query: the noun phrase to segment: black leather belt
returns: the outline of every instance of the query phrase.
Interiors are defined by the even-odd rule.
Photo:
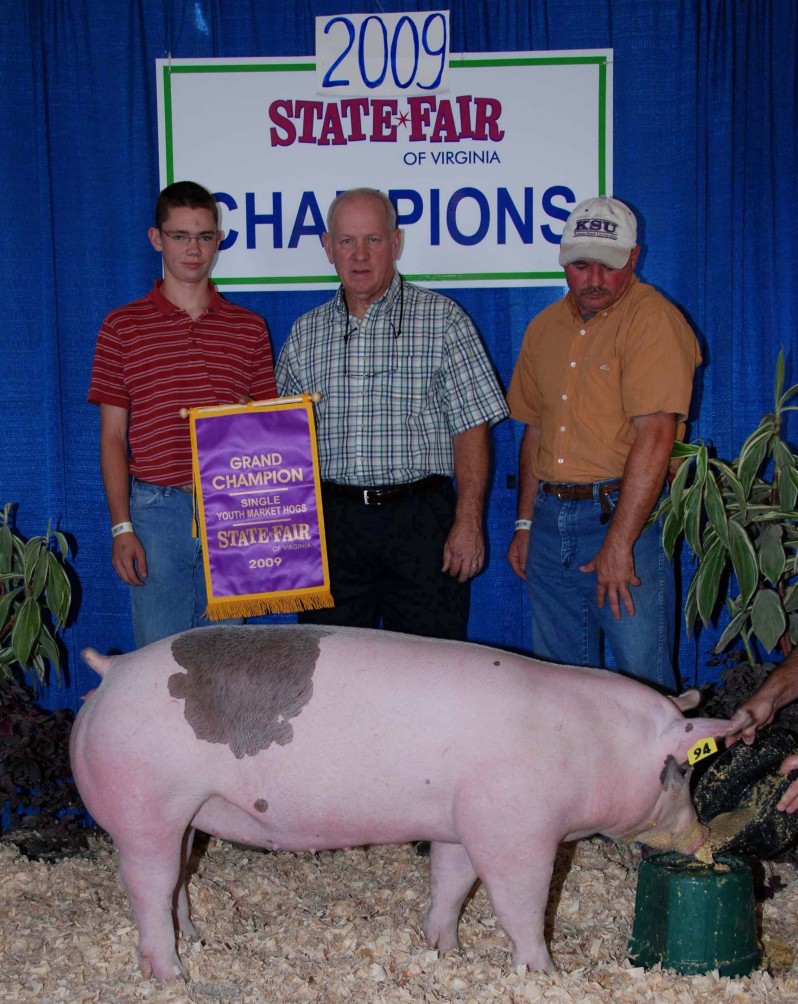
[[[406,484],[378,487],[364,487],[347,485],[326,481],[322,483],[322,489],[324,493],[348,499],[364,505],[378,506],[417,494],[421,494],[449,483],[450,479],[440,475],[433,475],[426,478]]]

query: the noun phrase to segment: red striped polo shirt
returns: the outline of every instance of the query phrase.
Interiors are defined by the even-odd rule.
[[[189,422],[179,416],[180,408],[237,402],[242,396],[258,400],[277,397],[269,332],[262,317],[223,298],[212,283],[208,309],[196,320],[170,302],[160,291],[162,280],[158,280],[148,295],[111,312],[103,322],[98,337],[88,397],[89,403],[114,405],[129,411],[130,471],[138,479],[159,484],[182,485],[192,482]]]

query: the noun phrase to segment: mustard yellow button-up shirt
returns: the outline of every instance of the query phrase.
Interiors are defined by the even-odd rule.
[[[694,372],[702,359],[694,333],[679,310],[655,289],[633,277],[630,286],[615,304],[584,322],[570,293],[537,315],[528,325],[507,396],[511,417],[540,428],[540,441],[532,460],[532,474],[543,481],[584,483],[620,477],[635,437],[634,417],[659,412],[675,413],[679,419],[678,438],[682,437],[691,397]]]

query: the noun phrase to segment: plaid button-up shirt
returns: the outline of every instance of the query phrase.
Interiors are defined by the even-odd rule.
[[[403,281],[397,273],[384,296],[369,306],[362,320],[349,315],[341,288],[330,301],[298,318],[280,355],[275,373],[281,395],[321,392],[321,399],[316,408],[321,479],[350,485],[367,486],[404,484],[435,474],[454,475],[452,436],[485,423],[494,424],[508,415],[505,400],[482,343],[471,321],[453,300]]]

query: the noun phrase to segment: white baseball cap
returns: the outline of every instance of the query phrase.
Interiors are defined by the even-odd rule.
[[[580,260],[595,260],[613,268],[621,268],[627,264],[631,253],[637,242],[637,226],[634,214],[623,202],[608,196],[602,196],[583,201],[576,206],[567,219],[561,240],[559,256],[559,265],[564,266]]]

